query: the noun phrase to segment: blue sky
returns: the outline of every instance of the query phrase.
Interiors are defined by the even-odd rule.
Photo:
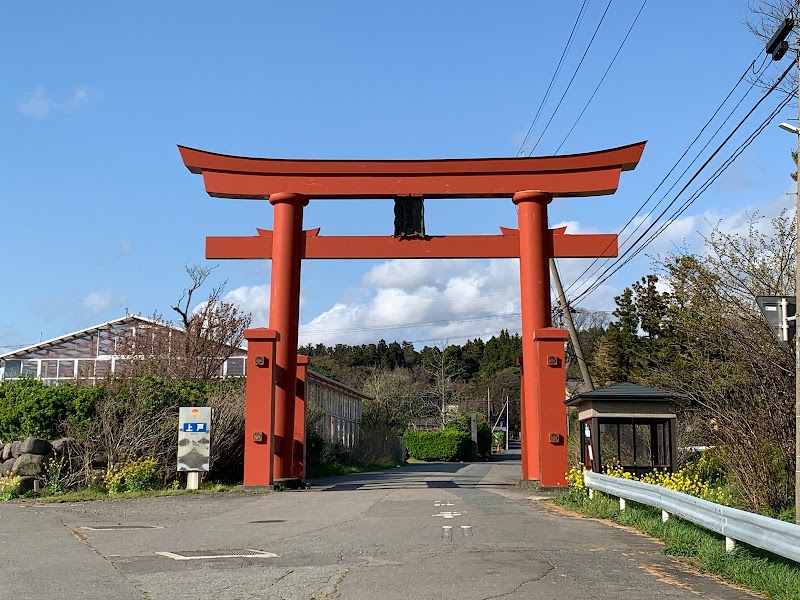
[[[269,263],[256,261],[207,262],[204,258],[205,235],[251,235],[273,223],[268,202],[214,199],[206,196],[200,179],[181,166],[177,143],[220,153],[287,158],[448,158],[516,155],[542,99],[582,2],[565,2],[404,2],[68,3],[12,3],[4,8],[6,27],[0,46],[5,59],[0,112],[0,245],[4,265],[0,298],[0,352],[132,313],[168,315],[187,282],[184,265],[218,264],[209,283],[227,282],[228,298],[254,313],[254,325],[267,325]],[[753,58],[763,58],[762,46],[743,25],[747,10],[744,0],[649,1],[602,87],[561,149],[562,155],[650,140],[638,169],[624,174],[616,196],[556,200],[550,207],[550,224],[568,223],[571,232],[618,232],[667,172]],[[407,339],[421,344],[490,336],[502,327],[520,328],[516,261],[385,262],[379,261],[305,261],[302,281],[301,342],[328,343]],[[790,152],[796,140],[776,125],[797,115],[790,104],[732,166],[646,253],[664,252],[685,241],[694,248],[697,232],[721,219],[728,231],[741,227],[744,211],[758,209],[769,216],[794,203]],[[580,70],[546,132],[542,133],[608,2],[591,0],[550,100],[533,132],[537,155],[554,154],[593,91],[642,3],[637,0],[614,0]],[[516,226],[516,213],[510,200],[427,201],[426,227],[433,234],[498,233],[498,226]],[[322,234],[391,234],[393,206],[387,201],[316,201],[305,210],[304,227],[322,227]],[[612,309],[614,295],[650,269],[643,254],[581,303],[585,308]],[[585,260],[559,263],[567,284],[585,268]],[[742,131],[749,133],[778,103],[771,97]],[[737,116],[756,103],[759,92],[746,97]],[[788,66],[789,56],[769,72]]]

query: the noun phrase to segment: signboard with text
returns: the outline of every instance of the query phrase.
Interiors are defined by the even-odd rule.
[[[179,413],[178,451],[177,471],[201,471],[205,472],[209,471],[210,445],[211,407],[180,407]]]

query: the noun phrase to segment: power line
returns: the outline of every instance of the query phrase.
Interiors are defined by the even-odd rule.
[[[573,131],[582,117],[604,81],[626,42],[638,20],[648,0],[644,0],[640,8],[626,34],[620,44],[615,54],[596,87],[575,121],[553,154],[558,154],[558,153]]]
[[[792,99],[792,95],[787,95],[770,114],[723,163],[668,219],[660,228],[635,250],[633,254],[620,264],[606,269],[592,285],[575,298],[573,304],[580,302],[637,255],[682,214],[718,178],[755,139],[763,130]],[[623,255],[624,256],[633,250],[636,245],[652,230],[688,187],[705,168],[761,103],[765,99],[775,90],[777,86],[795,65],[791,64],[731,133],[704,163],[651,225],[636,240]]]
[[[697,142],[716,117],[747,75],[755,65],[761,52],[746,68],[714,112],[659,183],[620,230],[620,233],[624,232],[635,220],[665,183]],[[661,199],[653,208],[653,211],[662,203],[666,196],[675,186],[713,140],[738,107],[749,94],[758,79],[763,72],[766,62],[766,58],[757,70],[757,76],[743,96],[702,148]],[[568,293],[589,273],[587,279],[591,278],[601,268],[611,260],[606,258],[604,263],[592,270],[602,259],[596,257],[567,287],[564,293]],[[623,241],[623,245],[645,223],[641,222],[631,231]]]
[[[536,142],[528,155],[532,155],[538,145],[552,122],[577,75],[584,61],[603,22],[613,0],[609,0],[609,1],[591,38],[572,76],[548,121]]]
[[[596,281],[578,296],[573,303],[577,303],[586,297],[627,264],[635,257],[682,214],[719,177],[752,142],[763,130],[766,126],[788,103],[792,98],[788,95],[779,105],[757,128],[723,163],[668,219],[649,238],[621,263],[613,265],[605,270]],[[686,185],[665,210],[623,255],[624,256],[634,248],[635,244],[655,226],[663,215],[669,209],[688,186]]]
[[[564,60],[572,45],[574,39],[574,35],[580,24],[584,15],[584,11],[588,0],[583,0],[582,4],[566,43],[556,68],[550,81],[546,91],[533,120],[523,140],[517,153],[517,157],[523,154],[524,147],[528,140],[537,122],[543,108],[548,99],[554,83],[561,70]]]
[[[758,78],[751,83],[749,88],[732,109],[699,151],[695,155],[693,159],[689,163],[671,185],[664,193],[659,201],[653,206],[652,211],[655,211],[664,201],[681,180],[696,162],[727,123],[748,95],[755,85]],[[620,244],[621,247],[626,244],[645,223],[645,220],[641,220],[625,237]],[[594,270],[586,279],[590,278],[612,260],[605,258],[603,264],[598,265]],[[646,205],[661,185],[667,179],[665,178],[648,198],[645,202]],[[688,151],[688,147],[686,152],[683,154],[676,164],[670,171],[671,173],[677,165],[685,156]],[[705,128],[705,126],[692,143],[694,144]],[[644,205],[637,211],[634,217],[638,215]],[[622,230],[623,232],[630,222],[630,220]],[[595,259],[594,264],[602,259]],[[767,59],[760,68],[761,71]],[[578,282],[577,278],[573,284]],[[667,210],[670,209],[668,205]],[[659,220],[657,218],[655,222]],[[726,99],[731,96],[729,95]]]

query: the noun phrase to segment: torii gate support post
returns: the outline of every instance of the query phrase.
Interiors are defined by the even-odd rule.
[[[270,328],[278,331],[280,335],[276,351],[276,385],[275,396],[274,473],[276,479],[293,479],[293,459],[298,337],[300,281],[303,234],[302,228],[303,208],[309,203],[305,195],[290,193],[270,194],[269,202],[274,206],[274,230],[269,321]]]
[[[293,465],[293,474],[294,478],[305,481],[306,468],[306,401],[309,358],[304,355],[297,355],[297,364],[296,393],[294,407]]]
[[[547,206],[552,200],[552,194],[541,191],[522,191],[513,195],[513,202],[517,206],[519,231],[520,289],[522,332],[522,362],[523,384],[521,390],[521,401],[523,468],[522,479],[537,481],[544,487],[565,486],[566,463],[561,456],[565,438],[566,410],[563,405],[564,393],[564,360],[563,337],[559,337],[551,327],[549,261],[552,251],[547,219]],[[565,415],[559,423],[559,411]],[[557,339],[562,341],[558,350]]]
[[[274,482],[273,457],[274,447],[275,371],[276,342],[280,337],[275,330],[263,328],[246,329],[243,336],[248,342],[247,354],[245,399],[244,486],[271,486]]]
[[[535,371],[535,380],[529,382],[535,385],[534,396],[538,413],[538,430],[535,434],[540,456],[539,483],[544,488],[567,486],[565,475],[568,467],[568,459],[566,450],[567,428],[566,408],[564,402],[566,394],[565,345],[568,334],[566,330],[550,327],[533,331]],[[529,402],[528,409],[532,408]]]

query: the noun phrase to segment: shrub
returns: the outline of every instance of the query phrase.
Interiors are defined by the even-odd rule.
[[[94,402],[105,393],[103,388],[94,388],[82,387],[72,383],[65,383],[54,386],[45,386],[41,380],[26,377],[18,380],[0,382],[0,439],[17,439],[34,436],[52,439],[59,437],[58,426],[67,419],[73,422],[78,430],[84,428],[93,416]]]
[[[18,495],[19,486],[21,482],[21,478],[18,476],[12,476],[0,477],[0,500],[10,500],[14,498]]]
[[[639,481],[656,485],[716,503],[730,505],[731,498],[724,488],[720,486],[718,474],[710,471],[705,476],[709,478],[704,480],[698,472],[696,465],[691,464],[674,473],[663,470],[655,470],[640,477],[623,470],[621,466],[607,466],[604,470],[605,474],[623,479]],[[573,466],[567,471],[566,478],[571,492],[575,497],[587,495],[586,488],[584,483],[582,466]]]
[[[410,457],[418,460],[431,461],[455,461],[469,455],[470,451],[470,436],[466,433],[453,429],[446,429],[442,431],[429,432],[423,431],[407,431],[404,437],[406,448]]]
[[[488,460],[491,456],[492,444],[492,435],[491,426],[482,413],[477,413],[478,454],[480,458]],[[453,430],[465,433],[469,439],[471,436],[471,419],[469,414],[465,413],[461,413],[445,426],[445,430]],[[471,452],[468,444],[465,452],[461,457],[462,460],[471,460]]]
[[[575,501],[577,501],[588,496],[588,490],[585,486],[583,472],[584,470],[582,465],[580,466],[574,466],[570,467],[566,474],[566,478],[568,485],[570,498]]]
[[[156,471],[159,465],[157,461],[150,456],[126,462],[122,467],[108,467],[103,479],[109,493],[120,493],[126,491],[140,492],[153,489],[156,479]]]
[[[506,432],[502,431],[493,432],[493,446],[496,448],[503,449],[505,448]]]

